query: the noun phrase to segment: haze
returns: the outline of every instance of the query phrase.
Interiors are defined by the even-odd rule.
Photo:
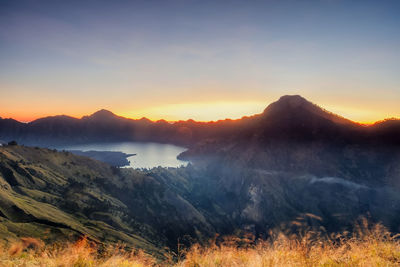
[[[239,117],[261,112],[267,104],[285,94],[300,94],[330,110],[355,121],[370,122],[390,117],[400,117],[400,18],[398,14],[400,3],[396,1],[253,1],[245,1],[0,1],[0,116],[29,121],[39,117],[58,114],[65,114],[80,117],[104,107],[126,117],[175,120],[190,118],[203,121]]]

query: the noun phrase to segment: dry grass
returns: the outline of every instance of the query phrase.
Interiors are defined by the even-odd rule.
[[[0,248],[0,266],[168,266],[183,267],[212,266],[348,266],[400,266],[400,243],[398,237],[391,234],[379,224],[371,227],[366,226],[360,227],[352,234],[344,233],[332,235],[324,235],[310,231],[305,231],[296,235],[289,235],[281,233],[271,233],[271,239],[264,241],[255,241],[251,236],[223,238],[223,242],[214,240],[207,246],[194,245],[188,250],[179,250],[178,255],[172,253],[166,256],[167,260],[161,262],[141,251],[128,252],[121,246],[109,248],[99,252],[95,245],[84,239],[67,245],[63,247],[45,246],[39,240],[26,238],[8,248]]]
[[[290,236],[281,233],[277,234],[269,241],[263,241],[240,246],[235,246],[230,243],[218,245],[214,244],[206,248],[197,245],[191,248],[188,252],[185,259],[176,265],[181,267],[198,266],[251,266],[255,267],[262,266],[400,266],[400,242],[397,236],[393,236],[380,225],[376,225],[370,228],[361,230],[361,229],[350,236],[346,233],[324,236],[319,233],[310,231],[302,235]]]
[[[41,241],[31,238],[24,238],[19,242],[14,244],[8,249],[4,247],[0,249],[0,266],[35,266],[52,267],[71,266],[78,267],[101,266],[133,266],[137,267],[146,266],[156,266],[156,260],[152,257],[139,250],[137,251],[126,252],[123,246],[115,246],[107,248],[100,252],[95,244],[84,238],[74,243],[67,244],[64,246],[43,246]]]

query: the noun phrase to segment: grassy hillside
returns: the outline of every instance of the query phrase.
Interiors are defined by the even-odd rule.
[[[143,249],[151,253],[160,254],[165,246],[173,246],[184,233],[201,238],[201,235],[214,232],[202,215],[177,193],[161,182],[155,179],[151,175],[131,169],[119,169],[89,158],[74,155],[68,152],[57,152],[52,150],[19,146],[0,147],[0,236],[5,243],[10,242],[21,236],[38,237],[47,242],[75,239],[83,235],[98,243],[121,242],[133,247]],[[174,224],[180,222],[179,226]]]

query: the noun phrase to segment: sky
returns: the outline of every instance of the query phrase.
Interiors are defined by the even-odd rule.
[[[36,0],[0,0],[0,116],[4,118],[12,117],[21,121],[30,121],[43,116],[62,114],[80,117],[104,108],[125,117],[174,120],[192,119],[205,121],[240,117],[262,112],[268,104],[287,94],[299,94],[311,101],[333,112],[359,122],[368,123],[390,117],[400,117],[400,1],[338,0],[305,1],[209,0],[164,0],[122,1],[90,0],[86,1]]]

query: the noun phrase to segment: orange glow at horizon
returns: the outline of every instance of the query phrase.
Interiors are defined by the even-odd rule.
[[[216,102],[199,102],[161,105],[148,107],[131,111],[123,110],[114,110],[111,108],[105,108],[116,114],[127,118],[138,119],[145,117],[153,121],[161,120],[161,119],[172,122],[175,121],[192,119],[196,121],[203,122],[214,121],[228,119],[239,119],[245,116],[249,116],[263,112],[267,105],[264,101],[218,101]],[[332,105],[322,105],[322,107],[329,111],[361,124],[371,124],[384,119],[396,117],[399,118],[400,114],[394,115],[381,110],[379,112],[346,106]],[[92,114],[103,107],[92,110],[77,110],[73,113],[63,112],[46,113],[45,109],[29,112],[24,111],[6,112],[0,111],[0,118],[11,118],[23,122],[29,122],[39,118],[58,115],[66,115],[77,118]]]
[[[266,105],[264,102],[248,101],[239,102],[229,101],[220,101],[216,102],[198,102],[190,103],[170,104],[151,107],[135,111],[121,113],[124,116],[134,118],[146,117],[154,121],[162,119],[169,121],[175,121],[192,119],[196,121],[206,122],[209,121],[214,121],[228,119],[238,119],[244,116],[249,116],[263,112]]]

